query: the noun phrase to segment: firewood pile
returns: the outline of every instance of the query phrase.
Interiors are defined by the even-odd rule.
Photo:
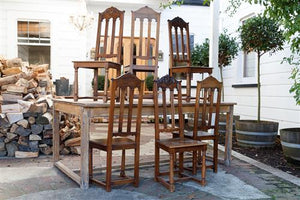
[[[52,123],[53,119],[52,112],[52,100],[53,86],[48,64],[25,66],[20,58],[6,59],[0,57],[0,103],[1,107],[0,114],[0,157],[5,156],[21,158],[28,157],[37,157],[40,152],[47,155],[52,154]],[[61,151],[64,155],[73,152],[78,152],[74,146],[80,142],[78,122],[78,118],[63,116],[60,125],[62,138]],[[75,138],[70,141],[70,137],[77,137]]]

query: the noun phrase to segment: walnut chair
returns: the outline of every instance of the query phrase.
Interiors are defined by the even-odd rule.
[[[159,38],[160,28],[160,13],[155,11],[151,8],[146,6],[132,12],[131,29],[131,33],[130,64],[124,67],[124,72],[130,72],[135,74],[138,72],[143,72],[154,73],[154,79],[157,79],[158,61]]]
[[[154,108],[155,126],[155,181],[162,183],[166,187],[172,192],[175,190],[174,182],[178,181],[189,180],[193,180],[203,185],[205,184],[206,168],[206,164],[202,165],[202,178],[200,179],[197,178],[184,173],[183,163],[184,161],[184,152],[193,152],[193,160],[192,164],[193,168],[193,175],[195,175],[197,171],[197,153],[198,151],[202,153],[202,162],[205,163],[205,157],[206,153],[207,145],[206,143],[184,137],[184,129],[182,109],[181,83],[173,77],[167,75],[158,80],[154,81]],[[169,165],[169,171],[165,172],[160,172],[160,149],[161,149],[169,153],[170,160]],[[161,134],[169,134],[171,137],[174,132],[177,132],[179,136],[178,138],[169,138],[165,139],[161,138]],[[179,170],[175,171],[174,168],[175,158],[177,153],[179,153]],[[162,110],[159,111],[158,92],[162,91]],[[177,114],[179,118],[179,125],[175,127],[175,115]],[[174,94],[174,90],[177,90],[178,94],[177,102],[175,104]],[[167,123],[167,115],[171,115],[171,123],[169,126]],[[167,92],[170,92],[170,101],[171,102],[167,103]],[[159,116],[160,117],[159,113],[163,113],[162,118],[164,119],[161,125]],[[168,181],[161,177],[166,175],[170,176]],[[178,173],[178,178],[174,181],[174,173]],[[167,109],[167,104],[171,105],[170,109]],[[175,111],[179,111],[176,114]]]
[[[189,23],[185,22],[182,18],[178,17],[173,18],[175,19],[169,20],[168,19],[169,41],[170,58],[169,67],[169,73],[172,77],[175,74],[183,74],[186,78],[186,93],[182,94],[185,98],[188,103],[191,98],[191,82],[193,74],[197,73],[201,74],[205,73],[212,74],[212,68],[197,66],[192,66],[191,59],[190,39],[189,30]]]
[[[95,56],[94,61],[73,61],[74,65],[75,72],[74,76],[74,99],[76,102],[80,98],[91,98],[89,97],[78,97],[78,72],[79,68],[92,69],[94,70],[93,87],[93,97],[90,97],[96,101],[101,98],[105,102],[109,99],[108,90],[108,81],[109,69],[113,69],[116,70],[116,77],[121,75],[121,55],[123,34],[124,14],[125,11],[121,11],[114,7],[110,7],[103,12],[99,13],[98,20],[97,37],[96,41]],[[105,75],[104,90],[102,93],[98,93],[98,75],[100,69],[105,69]]]
[[[111,191],[111,186],[121,184],[132,183],[137,187],[139,183],[139,164],[140,142],[141,116],[143,96],[143,82],[134,75],[130,73],[127,73],[115,79],[112,79],[111,94],[107,138],[105,139],[91,139],[89,142],[89,172],[91,179],[91,181],[105,187],[107,192]],[[96,180],[93,176],[93,149],[95,148],[107,152],[106,171],[106,177],[105,181]],[[122,150],[120,179],[112,180],[112,151],[116,150]],[[125,150],[129,149],[134,149],[134,177],[132,178],[125,175]],[[139,91],[138,100],[134,103],[133,98],[135,89]],[[120,93],[120,102],[116,103],[116,94],[119,89]],[[119,113],[115,113],[115,107],[119,107],[120,109]],[[127,95],[128,101],[127,103],[126,99],[127,90],[129,90],[129,95]],[[133,119],[137,122],[133,124]],[[123,126],[126,127],[123,131]],[[136,116],[136,118],[132,117]]]
[[[218,127],[219,121],[220,105],[221,99],[222,83],[213,77],[209,76],[202,81],[198,81],[197,84],[196,101],[194,115],[194,128],[192,132],[185,132],[185,138],[192,138],[200,141],[207,140],[213,140],[213,164],[205,166],[208,168],[212,168],[215,173],[217,173],[218,167],[218,149],[219,125]],[[201,123],[202,124],[198,125],[199,115],[201,118]],[[209,132],[210,129],[213,129],[213,132]]]

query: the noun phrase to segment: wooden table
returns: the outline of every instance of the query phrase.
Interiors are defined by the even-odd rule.
[[[109,108],[109,103],[95,102],[87,100],[81,100],[76,102],[72,99],[55,99],[53,109],[54,109],[53,124],[53,161],[55,166],[72,179],[79,184],[82,189],[88,189],[89,185],[88,162],[89,154],[88,156],[89,143],[90,123],[90,119],[96,116],[100,116],[108,112]],[[80,176],[64,165],[59,159],[59,147],[60,143],[59,128],[59,112],[76,115],[79,116],[81,124],[81,151],[80,172]],[[232,137],[233,110],[235,103],[221,103],[220,112],[227,114],[226,126],[225,153],[224,157],[225,165],[229,166],[231,161]],[[142,115],[154,115],[154,106],[152,101],[145,100],[143,106]],[[183,103],[183,113],[194,113],[194,106],[195,102]]]

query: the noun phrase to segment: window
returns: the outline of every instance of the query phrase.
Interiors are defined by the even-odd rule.
[[[18,53],[18,57],[19,57],[24,61],[30,64],[50,64],[50,21],[37,21],[19,20],[17,24]]]
[[[253,85],[253,87],[254,87],[257,81],[256,78],[256,68],[257,56],[255,52],[248,53],[241,51],[238,58],[238,66],[237,70],[238,74],[237,78],[237,82],[234,86],[238,85],[239,87],[243,87],[243,85]],[[253,12],[252,14],[248,15],[240,20],[240,24],[242,24],[247,20],[255,16]]]

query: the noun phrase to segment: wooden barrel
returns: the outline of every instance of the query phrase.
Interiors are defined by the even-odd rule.
[[[292,162],[300,162],[300,128],[289,128],[285,129],[281,129],[280,132],[281,143],[284,154],[287,159],[287,161]]]
[[[224,114],[220,114],[219,121],[219,144],[224,144],[225,142],[226,126],[226,115]],[[236,115],[234,115],[233,118],[233,122],[232,133],[234,137],[236,133],[235,122],[235,121],[240,119],[240,116]]]
[[[260,121],[259,123],[255,120],[237,120],[236,123],[236,134],[237,142],[239,146],[252,147],[260,148],[267,147],[271,147],[275,145],[276,139],[278,132],[278,123],[276,122],[264,121]]]

